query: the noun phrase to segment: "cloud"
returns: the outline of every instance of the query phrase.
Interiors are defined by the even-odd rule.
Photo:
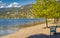
[[[4,6],[0,6],[0,8],[4,8]]]
[[[20,4],[16,2],[11,3],[8,5],[7,6],[5,2],[4,4],[1,0],[0,3],[0,8],[5,8],[16,7],[20,7]]]
[[[6,6],[7,8],[14,7],[20,7],[19,3],[15,2],[11,3],[10,5]]]
[[[2,2],[1,0],[0,2]]]
[[[0,3],[0,8],[5,8],[6,4],[7,3],[3,3],[1,0]]]

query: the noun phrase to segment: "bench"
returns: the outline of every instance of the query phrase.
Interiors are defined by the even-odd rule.
[[[54,26],[51,26],[50,29],[50,35],[54,35],[52,34],[56,33],[56,28],[58,27]]]

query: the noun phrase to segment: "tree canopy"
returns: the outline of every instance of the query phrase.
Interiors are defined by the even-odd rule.
[[[31,13],[32,11],[33,13],[34,14],[36,18],[45,17],[49,18],[53,18],[56,17],[54,18],[60,17],[60,2],[58,2],[55,0],[36,0],[36,3],[32,5]]]
[[[46,18],[46,25],[48,28],[48,23],[47,25],[48,21],[47,23],[47,18],[59,18],[60,16],[60,2],[59,2],[55,0],[36,0],[36,3],[34,4],[32,4],[32,9],[30,9],[31,11],[35,16],[35,18]]]

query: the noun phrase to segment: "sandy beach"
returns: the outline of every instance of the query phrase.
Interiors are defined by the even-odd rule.
[[[43,34],[50,35],[50,29],[48,28],[44,28],[46,27],[45,22],[44,24],[40,24],[35,26],[24,28],[23,28],[12,34],[11,34],[1,37],[0,38],[26,38],[31,35],[39,34]],[[57,32],[60,32],[60,28],[57,28]],[[54,25],[49,23],[49,24],[47,25],[52,26]]]

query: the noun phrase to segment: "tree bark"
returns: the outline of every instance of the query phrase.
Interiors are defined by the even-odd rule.
[[[54,25],[56,23],[56,19],[54,17]]]
[[[48,27],[48,23],[47,18],[46,16],[46,27]]]
[[[57,27],[58,24],[58,18],[54,18],[54,25],[55,23]]]

